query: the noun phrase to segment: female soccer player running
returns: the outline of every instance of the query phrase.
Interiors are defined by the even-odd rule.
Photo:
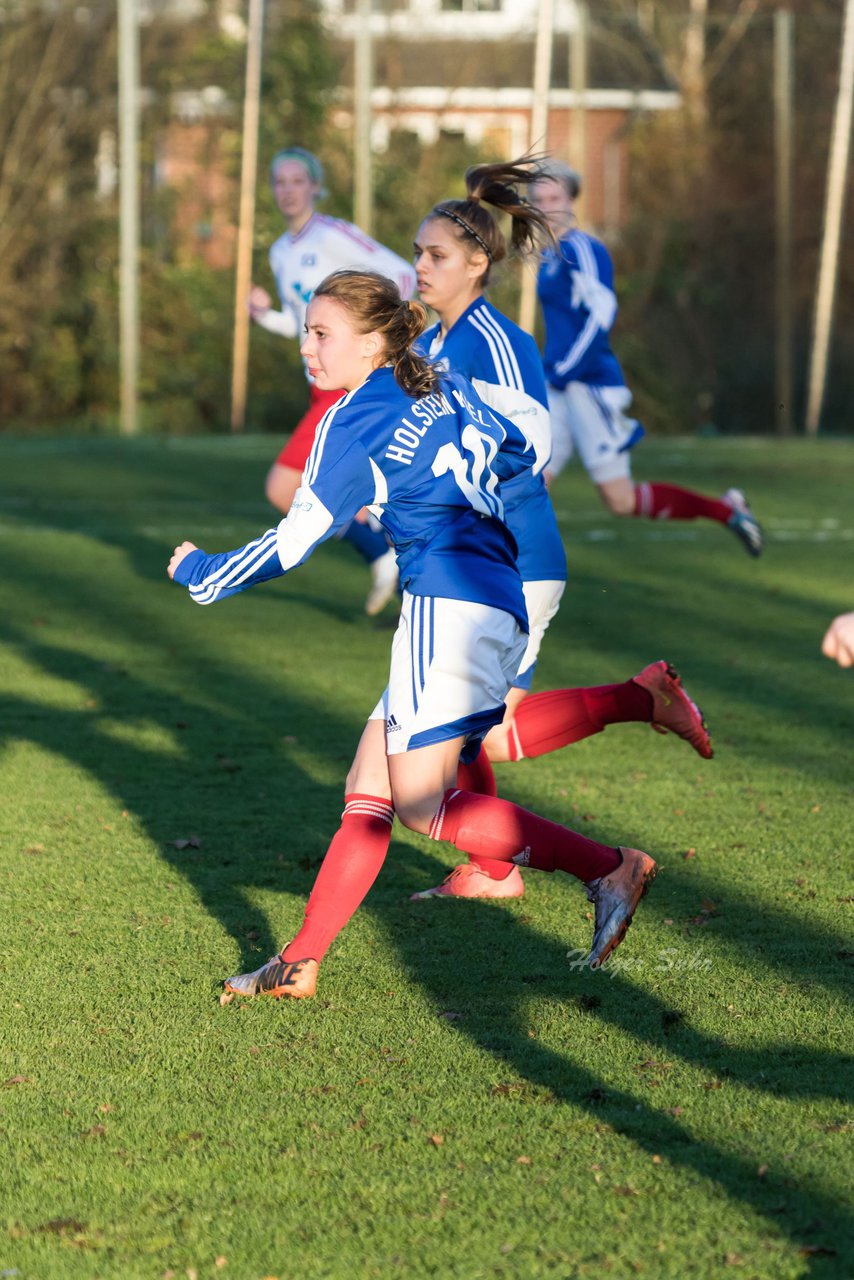
[[[365,729],[345,786],[345,809],[309,899],[303,926],[284,950],[256,972],[227,979],[226,994],[305,997],[314,994],[320,960],[367,893],[387,854],[394,814],[410,829],[451,843],[468,854],[574,875],[584,883],[596,912],[590,965],[599,965],[620,942],[657,867],[641,850],[605,846],[499,798],[467,792],[455,786],[460,756],[475,752],[483,735],[503,717],[504,701],[527,644],[526,611],[513,543],[502,518],[501,483],[531,470],[535,453],[518,427],[490,410],[461,375],[440,373],[410,348],[425,324],[422,306],[402,301],[394,283],[370,273],[342,271],[322,282],[310,304],[303,353],[319,387],[343,387],[348,393],[323,416],[292,512],[277,526],[238,551],[210,556],[186,541],[175,549],[167,571],[203,605],[284,573],[299,564],[365,504],[375,511],[398,552],[404,603],[392,648],[388,687]]]
[[[518,190],[538,177],[533,162],[476,166],[466,173],[467,198],[440,202],[427,215],[416,234],[414,259],[420,296],[440,317],[417,341],[415,348],[443,368],[465,375],[485,402],[515,423],[534,447],[533,481],[527,473],[502,485],[505,520],[518,545],[517,565],[522,578],[529,625],[528,645],[505,701],[507,707],[502,723],[491,729],[475,762],[461,766],[458,785],[472,791],[497,794],[490,764],[539,756],[601,731],[609,724],[632,721],[651,722],[686,739],[705,758],[712,756],[711,745],[700,711],[686,694],[675,670],[664,661],[652,663],[630,681],[598,687],[555,690],[529,695],[541,641],[560,604],[566,581],[566,562],[557,522],[542,476],[551,448],[546,386],[540,356],[534,340],[487,301],[484,295],[493,265],[508,256],[505,235],[487,205],[511,217],[511,244],[520,254],[537,249],[537,236],[549,240],[547,219],[523,199]],[[475,858],[453,869],[442,884],[412,897],[520,897],[525,889],[517,866]]]
[[[576,449],[604,504],[616,515],[681,520],[706,518],[731,528],[751,556],[760,556],[763,545],[763,533],[742,492],[732,487],[718,500],[678,486],[656,483],[633,484],[629,452],[645,433],[641,424],[626,415],[632,398],[610,345],[609,334],[617,313],[611,258],[602,243],[578,229],[573,205],[582,187],[578,172],[553,159],[542,165],[532,188],[532,202],[546,215],[559,245],[545,252],[537,281],[546,330],[544,358],[552,427],[553,449],[548,478],[555,478]]]
[[[376,242],[351,223],[322,214],[316,210],[317,201],[325,194],[323,166],[314,154],[297,146],[278,151],[270,165],[270,180],[274,196],[288,228],[271,246],[269,260],[282,305],[281,311],[273,310],[270,295],[262,288],[254,285],[249,296],[250,315],[260,326],[285,337],[303,339],[307,304],[317,284],[335,269],[364,267],[395,279],[404,298],[413,295],[415,282],[413,268],[395,253]],[[320,390],[309,377],[309,407],[270,469],[265,486],[266,497],[280,511],[287,515],[313,442],[315,430],[325,411],[344,393],[341,389]],[[370,616],[378,614],[396,593],[398,578],[396,559],[384,535],[373,523],[357,518],[341,534],[371,567],[373,584],[364,608]]]

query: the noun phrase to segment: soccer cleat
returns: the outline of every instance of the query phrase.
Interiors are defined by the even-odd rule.
[[[275,998],[288,997],[297,999],[310,997],[315,994],[319,966],[316,960],[285,961],[281,955],[275,955],[264,966],[251,973],[232,976],[223,983],[226,996],[238,995],[248,997],[259,995],[268,995]]]
[[[751,556],[756,557],[761,555],[764,541],[762,529],[752,512],[744,493],[732,487],[723,496],[722,500],[732,508],[732,513],[726,525],[735,533]]]
[[[368,616],[375,616],[380,613],[394,596],[398,589],[399,575],[395,550],[390,549],[371,563],[371,569],[373,584],[365,603],[365,611]]]
[[[657,872],[657,865],[650,856],[639,850],[621,847],[622,862],[612,873],[586,884],[587,895],[595,910],[594,935],[588,962],[590,968],[598,968],[621,943],[641,898],[647,891]]]
[[[474,899],[495,898],[518,898],[524,895],[524,883],[518,867],[514,866],[508,875],[502,880],[495,880],[474,863],[467,863],[455,867],[441,884],[434,888],[412,894],[410,900],[413,901],[436,897],[450,897]]]
[[[712,758],[713,752],[707,727],[700,709],[686,693],[676,668],[662,660],[649,665],[633,678],[634,682],[649,692],[653,699],[652,728],[661,733],[673,732],[684,739],[705,759]]]

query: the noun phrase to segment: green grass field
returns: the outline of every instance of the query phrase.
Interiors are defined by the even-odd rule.
[[[2,700],[0,1123],[3,1157],[0,1274],[36,1280],[378,1277],[756,1277],[852,1277],[851,941],[854,681],[818,653],[826,622],[854,604],[854,441],[747,440],[648,442],[636,455],[636,474],[716,491],[740,483],[767,526],[767,556],[751,562],[729,532],[707,524],[656,525],[605,516],[579,470],[563,476],[554,494],[571,558],[571,585],[544,647],[537,688],[619,681],[659,656],[673,660],[708,716],[718,754],[711,763],[641,725],[620,726],[544,759],[499,768],[502,793],[598,838],[647,848],[663,869],[612,966],[596,974],[572,962],[591,940],[587,901],[576,882],[528,873],[525,899],[513,903],[408,902],[456,862],[453,849],[395,828],[389,860],[368,901],[330,951],[315,1001],[218,1004],[221,978],[258,964],[291,935],[341,809],[343,778],[362,725],[384,683],[394,611],[376,625],[361,613],[368,579],[346,545],[330,545],[285,580],[202,611],[164,577],[171,546],[186,536],[213,550],[237,546],[271,522],[259,491],[275,441],[259,438],[156,441],[0,439],[0,696]]]

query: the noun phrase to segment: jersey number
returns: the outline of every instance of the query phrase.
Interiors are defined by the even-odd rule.
[[[432,465],[432,472],[437,478],[450,472],[473,509],[485,515],[502,517],[502,504],[496,493],[499,478],[491,469],[491,465],[498,451],[498,442],[491,437],[480,432],[473,424],[468,423],[461,432],[461,442],[466,452],[465,457],[454,443],[447,443],[438,450]]]

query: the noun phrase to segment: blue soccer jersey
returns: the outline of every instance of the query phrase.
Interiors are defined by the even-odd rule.
[[[536,456],[525,436],[513,423],[490,410],[467,380],[454,373],[443,376],[435,393],[415,400],[399,387],[390,368],[381,368],[324,414],[290,513],[278,526],[235,552],[209,555],[198,549],[184,558],[174,575],[196,602],[204,605],[285,573],[303,562],[317,546],[343,528],[366,505],[383,525],[397,552],[401,587],[413,595],[444,597],[492,606],[511,614],[527,631],[527,619],[514,542],[505,525],[501,484],[531,469]]]
[[[561,240],[558,249],[549,249],[544,253],[538,276],[538,294],[543,311],[546,335],[543,360],[547,382],[558,389],[570,382],[583,382],[597,386],[618,386],[624,383],[622,370],[610,347],[609,334],[617,314],[617,301],[613,288],[613,267],[607,250],[602,243],[580,231],[573,230]]]
[[[464,375],[474,386],[482,399],[519,428],[535,453],[533,468],[502,485],[506,522],[518,545],[518,568],[524,581],[563,580],[566,576],[566,559],[554,512],[541,473],[550,458],[551,442],[546,386],[540,356],[534,340],[481,296],[468,307],[443,337],[439,323],[426,331],[418,340],[415,348],[441,365]]]

